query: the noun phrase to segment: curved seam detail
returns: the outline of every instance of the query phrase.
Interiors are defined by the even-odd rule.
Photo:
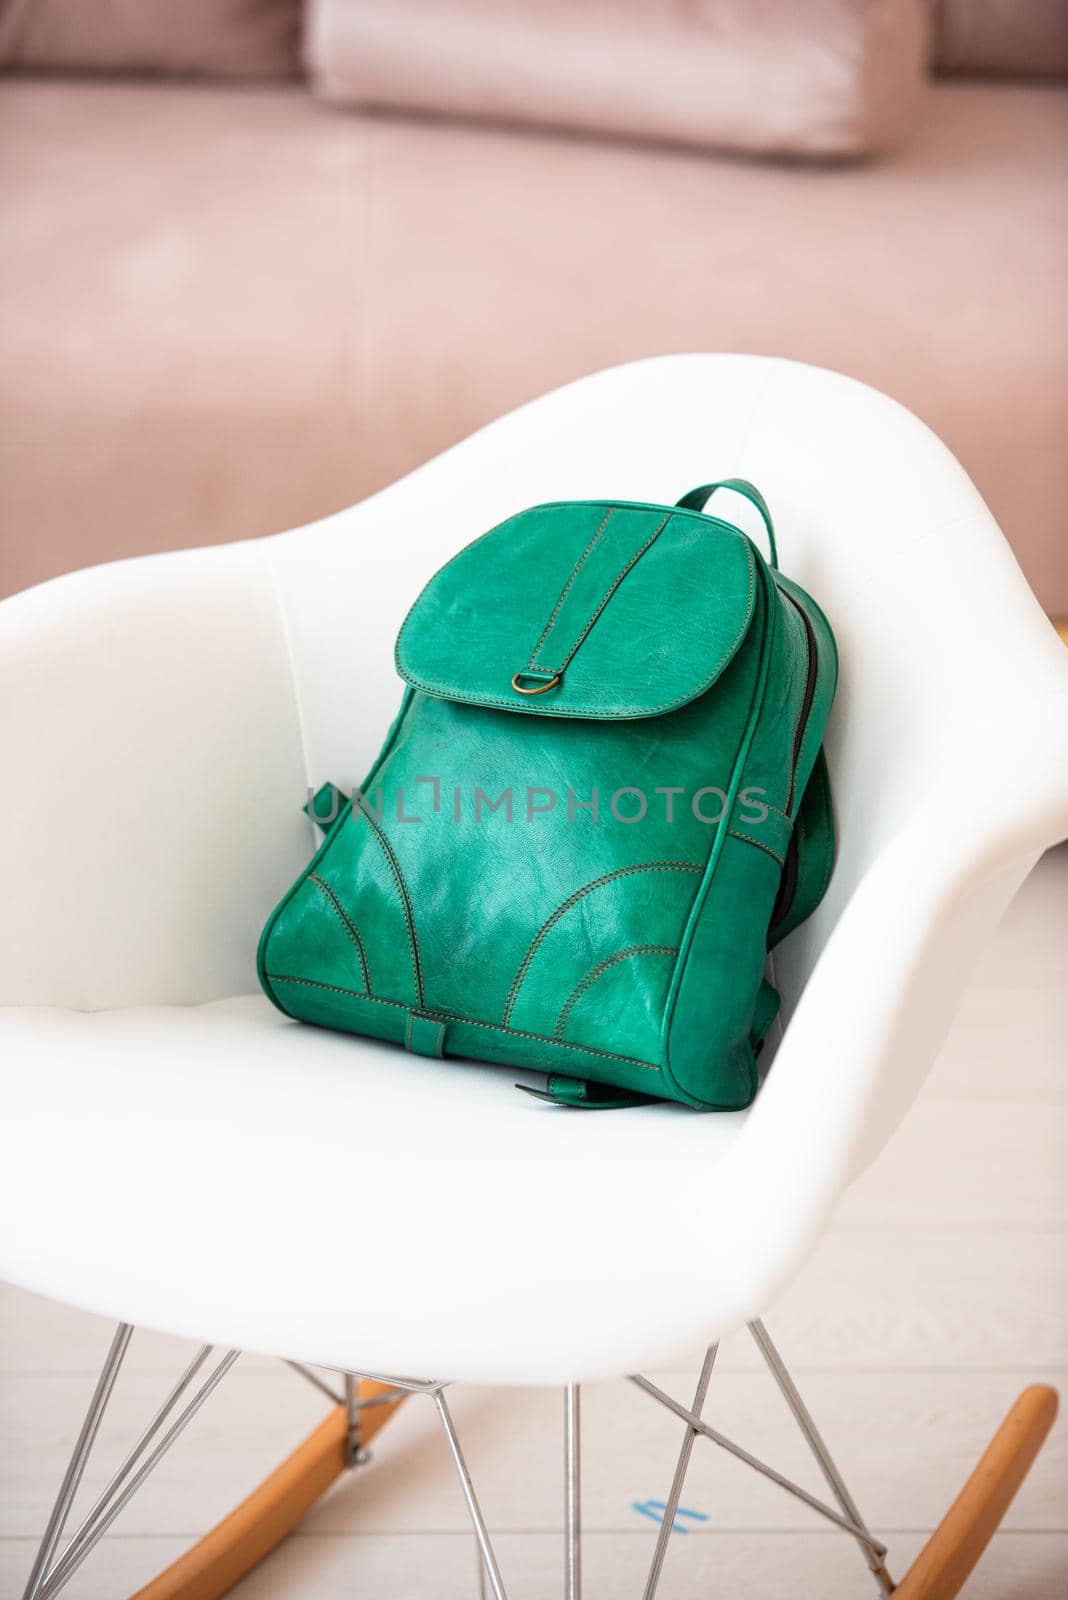
[[[262,932],[257,948],[257,973],[266,994],[284,1014],[289,1015],[275,991],[270,988],[270,976],[267,972],[267,948],[274,931],[284,913],[305,882],[308,875],[315,870],[341,836],[356,808],[347,799],[346,804],[347,814],[338,818],[319,844],[308,867],[294,883],[276,906]],[[406,685],[399,713],[360,791],[363,792],[374,779],[397,739],[416,692]],[[313,837],[316,825],[310,823]]]
[[[658,1064],[622,1054],[487,1022],[437,1008],[424,1008],[422,1014],[436,1020],[454,1021],[529,1040],[606,1059],[618,1061],[660,1074],[663,1070]],[[379,996],[371,996],[344,987],[306,978],[282,974],[267,974],[271,981],[302,985],[344,995],[372,1004],[389,1006],[411,1013],[411,1007],[406,1003]]]
[[[268,997],[284,1012],[285,1008],[273,990],[269,988],[271,979],[267,969],[267,950],[274,932],[286,910],[303,886],[308,875],[319,865],[347,825],[348,818],[343,815],[324,837],[305,872],[295,881],[271,914],[261,933],[256,956],[257,973]]]
[[[795,819],[782,809],[765,800],[758,801],[758,803],[781,818],[783,820],[792,825]]]
[[[567,1023],[575,1006],[603,974],[619,963],[638,956],[654,954],[658,955],[677,956],[679,947],[647,944],[629,947],[605,959],[592,968],[575,987],[560,1011],[554,1030],[554,1038],[562,1040]]]
[[[536,667],[536,657],[546,639],[581,568],[601,536],[615,508],[610,507],[601,521],[592,537],[576,563],[561,592],[550,616],[528,660],[527,671],[543,670]]]
[[[782,866],[786,865],[783,857],[765,843],[733,829],[728,829],[728,836],[747,843],[765,852]]]
[[[316,885],[327,899],[357,950],[364,987],[368,996],[373,994],[365,945],[357,927],[345,910],[333,889],[318,874],[311,872],[308,876],[310,881]]]
[[[670,511],[660,521],[646,540],[630,558],[612,582],[596,606],[582,631],[560,666],[555,668],[545,667],[539,670],[550,672],[558,675],[562,673],[575,655],[610,599],[627,575],[656,540],[670,520]]]
[[[358,809],[360,814],[364,817],[380,845],[401,900],[409,946],[418,1006],[423,1007],[424,995],[421,965],[413,908],[406,882],[392,847],[361,797]]]
[[[544,938],[559,919],[585,896],[600,886],[626,876],[657,871],[685,871],[701,874],[704,870],[704,864],[678,860],[655,861],[619,868],[602,875],[576,890],[559,905],[543,923],[535,935],[520,965],[508,995],[502,1015],[502,1025],[508,1027],[521,987]]]

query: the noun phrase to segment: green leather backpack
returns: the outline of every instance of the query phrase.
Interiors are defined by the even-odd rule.
[[[833,867],[834,841],[828,775],[820,747],[836,681],[836,650],[828,622],[808,595],[778,572],[772,520],[758,491],[740,479],[694,489],[674,506],[602,501],[550,503],[519,513],[466,547],[434,576],[412,606],[396,642],[396,668],[408,687],[372,773],[351,801],[327,784],[308,808],[327,835],[312,863],[273,912],[260,941],[257,970],[268,997],[292,1018],[393,1042],[418,1055],[474,1058],[547,1073],[544,1099],[597,1108],[662,1097],[704,1109],[741,1109],[757,1091],[756,1056],[779,1000],[763,976],[767,952],[819,904]],[[702,511],[714,488],[733,488],[757,505],[768,529],[770,566],[743,531]]]

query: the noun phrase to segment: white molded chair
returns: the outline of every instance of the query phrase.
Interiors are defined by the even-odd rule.
[[[90,1522],[65,1569],[42,1581],[132,1323],[361,1375],[420,1374],[449,1431],[444,1379],[566,1385],[570,1464],[566,1592],[578,1596],[577,1411],[580,1382],[660,1366],[749,1322],[823,1465],[840,1520],[853,1530],[884,1594],[887,1570],[757,1319],[811,1249],[839,1196],[888,1140],[935,1058],[976,955],[1037,856],[1068,833],[1068,660],[972,483],[938,439],[895,402],[845,377],[781,360],[696,354],[643,361],[588,377],[510,414],[367,502],[287,535],[91,568],[14,597],[0,608],[3,754],[0,981],[4,1119],[0,1131],[1,1274],[17,1284],[118,1319],[120,1326],[28,1593],[55,1594],[95,1534]],[[461,545],[514,510],[545,499],[609,496],[671,502],[695,483],[735,475],[755,480],[774,509],[783,568],[819,598],[838,636],[842,674],[828,742],[842,843],[833,883],[820,911],[775,953],[784,1027],[770,1074],[750,1112],[702,1116],[668,1104],[588,1117],[542,1106],[515,1091],[509,1070],[401,1057],[390,1047],[289,1022],[257,992],[253,956],[260,926],[313,848],[302,802],[325,779],[354,787],[369,767],[400,699],[391,645],[418,588]],[[350,1379],[347,1405],[201,1558],[199,1595],[216,1594],[278,1537],[390,1407]],[[1052,1420],[1052,1392],[1032,1390],[1000,1448],[995,1490],[923,1556],[899,1594],[954,1594]],[[328,1198],[358,1166],[360,1273],[338,1271],[351,1246],[352,1210]],[[144,1595],[192,1595],[183,1563]],[[472,1493],[468,1494],[492,1589],[504,1592]],[[689,1405],[668,1400],[686,1424],[680,1470],[695,1438]],[[567,1236],[598,1239],[597,1249],[565,1247]]]

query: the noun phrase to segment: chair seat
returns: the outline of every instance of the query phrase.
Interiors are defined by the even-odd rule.
[[[947,450],[901,406],[841,375],[759,356],[663,356],[591,376],[519,409],[358,507],[278,538],[91,569],[5,602],[3,748],[11,774],[0,841],[8,906],[0,984],[0,1203],[18,1226],[0,1230],[0,1277],[130,1321],[357,1371],[517,1382],[579,1381],[672,1362],[764,1311],[800,1266],[845,1187],[892,1135],[937,1052],[978,949],[1036,856],[1068,829],[1065,656],[972,485]],[[293,1024],[248,994],[258,931],[283,885],[306,867],[310,838],[298,801],[328,777],[347,789],[364,780],[398,702],[392,643],[418,586],[473,535],[527,504],[604,495],[655,501],[695,483],[735,475],[760,483],[775,507],[786,569],[826,607],[841,653],[841,686],[827,741],[842,848],[820,909],[773,952],[784,1033],[768,1080],[748,1115],[700,1115],[670,1105],[590,1114],[545,1106],[515,1091],[511,1071],[429,1059]]]
[[[665,1362],[716,1334],[716,1282],[698,1270],[709,1226],[710,1171],[736,1149],[748,1113],[701,1115],[668,1103],[593,1114],[544,1105],[517,1091],[515,1070],[407,1055],[393,1047],[292,1023],[256,994],[196,1006],[131,1008],[94,1013],[22,1007],[0,1013],[4,1116],[0,1124],[0,1205],[19,1222],[3,1274],[31,1288],[119,1319],[215,1342],[364,1371],[529,1382],[595,1377]],[[721,1219],[737,1233],[735,1259],[744,1261],[745,1237],[737,1219]]]

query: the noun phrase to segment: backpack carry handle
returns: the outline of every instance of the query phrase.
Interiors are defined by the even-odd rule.
[[[770,565],[778,570],[777,546],[770,511],[762,495],[752,483],[740,478],[730,478],[700,486],[690,491],[676,502],[678,508],[701,512],[712,494],[718,489],[727,489],[735,491],[751,502],[759,512],[766,528],[770,552]]]

